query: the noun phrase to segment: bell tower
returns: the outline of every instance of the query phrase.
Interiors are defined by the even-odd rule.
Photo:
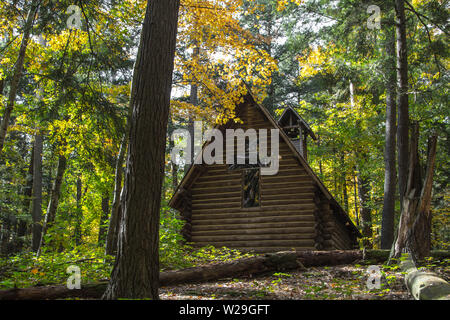
[[[317,138],[307,123],[293,108],[288,106],[283,112],[281,116],[278,121],[278,123],[288,137],[289,137],[293,144],[307,162],[307,137],[310,136],[313,140],[317,140]]]

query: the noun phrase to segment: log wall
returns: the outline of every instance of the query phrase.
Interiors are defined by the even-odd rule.
[[[285,141],[280,136],[280,164],[278,173],[272,176],[260,175],[260,207],[242,208],[242,170],[229,170],[227,164],[202,165],[206,170],[198,176],[190,187],[183,216],[187,223],[184,232],[188,234],[186,238],[197,246],[212,245],[218,247],[224,246],[245,251],[266,252],[285,250],[317,250],[350,249],[351,245],[346,232],[333,217],[331,210],[324,199],[317,200],[317,188],[313,180],[295,157]],[[230,128],[255,129],[265,128],[270,129],[274,127],[257,108],[246,108],[238,115],[244,124],[235,124]]]

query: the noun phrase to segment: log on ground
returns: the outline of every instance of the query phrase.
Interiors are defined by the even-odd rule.
[[[389,254],[388,250],[383,251],[379,250],[367,250],[363,256],[363,251],[357,250],[335,250],[331,251],[286,251],[252,257],[225,263],[221,263],[172,271],[160,272],[160,286],[165,286],[189,283],[213,281],[231,277],[235,277],[262,274],[270,272],[292,270],[305,267],[322,266],[329,266],[343,264],[349,264],[366,259],[370,259],[370,261],[382,262],[386,261]],[[0,300],[36,300],[73,298],[100,299],[107,285],[107,281],[90,284],[82,284],[81,289],[75,289],[71,290],[62,285],[35,287],[19,289],[0,290]]]
[[[401,262],[400,265],[402,271],[406,273],[405,278],[405,283],[411,295],[417,300],[450,300],[450,284],[446,281],[438,276],[436,273],[421,271],[417,269],[410,255],[408,255],[407,259]]]

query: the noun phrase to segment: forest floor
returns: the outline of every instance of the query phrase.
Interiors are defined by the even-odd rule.
[[[407,300],[414,299],[408,292],[404,283],[404,276],[399,269],[378,265],[382,273],[381,282],[381,288],[369,290],[366,285],[368,277],[367,266],[355,265],[341,265],[330,267],[312,267],[307,270],[273,274],[255,277],[244,277],[211,282],[163,287],[160,290],[160,299],[176,300],[180,299],[195,300],[227,299],[234,300],[255,300],[262,299],[273,300],[299,299],[318,300]],[[448,267],[432,266],[426,270],[432,270],[448,281],[450,277],[450,271]]]

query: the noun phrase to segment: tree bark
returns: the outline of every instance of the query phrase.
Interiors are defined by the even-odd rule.
[[[38,251],[41,239],[42,231],[42,164],[43,142],[42,136],[39,133],[35,135],[34,149],[33,180],[32,214],[32,219],[33,223],[32,232],[32,250],[36,252]]]
[[[179,0],[148,0],[133,79],[130,106],[133,111],[130,123],[126,176],[123,196],[124,202],[116,259],[109,284],[103,297],[107,299],[128,298],[143,298],[158,299],[159,273],[159,215],[164,168],[164,160],[173,68],[176,40]]]
[[[406,260],[402,261],[400,265],[402,271],[405,272],[405,284],[412,296],[417,300],[450,300],[450,284],[435,273],[420,271],[417,269],[411,255],[408,255]]]
[[[359,198],[360,206],[360,219],[362,227],[363,243],[364,247],[370,249],[373,247],[372,243],[370,239],[373,237],[372,231],[372,226],[371,211],[368,205],[370,188],[368,180],[364,177],[358,169],[357,177]]]
[[[409,114],[408,91],[408,70],[407,53],[406,30],[406,20],[405,15],[404,0],[395,0],[395,5],[396,19],[395,23],[396,27],[396,42],[397,64],[397,74],[398,92],[397,96],[398,116],[397,138],[398,150],[398,180],[401,209],[403,205],[403,200],[406,190],[408,175],[408,160],[409,154],[408,150],[409,144]]]
[[[99,246],[103,246],[105,242],[107,229],[107,224],[109,212],[109,197],[110,196],[106,195],[102,198],[101,208],[102,206],[102,211],[99,226],[98,242]]]
[[[23,35],[17,59],[15,65],[7,102],[4,112],[3,118],[0,125],[0,154],[2,151],[8,128],[12,111],[13,111],[20,80],[22,75],[25,56],[29,40],[32,27],[34,23],[35,16],[38,10],[41,0],[33,0],[25,22],[24,27]]]
[[[33,183],[33,179],[34,173],[33,175],[34,163],[34,143],[33,145],[30,157],[30,161],[26,181],[26,186],[24,189],[24,199],[23,203],[24,211],[29,213],[31,212],[30,207],[32,197]],[[18,237],[24,237],[29,231],[28,225],[26,219],[20,219],[18,229]]]
[[[355,214],[356,224],[359,228],[360,224],[359,214],[358,201],[358,192],[356,179],[357,179],[355,175],[353,173],[353,180],[354,196]]]
[[[344,208],[347,213],[349,212],[349,201],[347,189],[347,182],[346,177],[345,162],[344,155],[342,152],[340,158],[341,163],[340,164],[342,169],[341,172],[341,176],[343,195],[343,200]]]
[[[115,180],[114,193],[107,235],[106,240],[105,249],[105,253],[109,255],[113,255],[116,253],[117,249],[118,236],[122,212],[121,199],[122,186],[123,174],[123,165],[126,152],[127,148],[128,138],[127,132],[123,137],[120,147],[119,152],[117,159],[115,173]],[[129,118],[128,116],[127,123],[129,123],[130,116]]]
[[[195,157],[195,152],[194,125],[194,121],[193,114],[194,113],[190,112],[188,122],[188,129],[190,141],[190,164],[186,164],[184,169],[185,175],[193,163]],[[198,86],[196,83],[192,83],[190,87],[190,94],[189,101],[191,105],[198,106]],[[199,48],[197,44],[196,44],[193,50],[192,60],[198,60],[199,54]]]
[[[381,249],[387,249],[391,248],[394,238],[395,208],[396,182],[396,163],[395,159],[396,155],[396,101],[395,103],[396,96],[395,81],[396,77],[395,68],[395,35],[389,35],[386,44],[386,50],[387,60],[385,69],[386,71],[386,117],[385,140],[385,146],[384,159],[385,167],[384,194],[381,231]]]
[[[411,254],[412,258],[416,261],[429,255],[431,247],[431,209],[432,187],[436,154],[437,142],[436,134],[429,138],[428,149],[427,167],[423,184],[421,180],[419,160],[418,157],[418,124],[416,124],[412,135],[411,144],[411,155],[407,189],[401,214],[398,230],[397,238],[394,244],[393,257],[396,258],[400,257],[403,252],[407,252]]]
[[[63,178],[67,165],[67,161],[64,155],[59,155],[58,160],[57,173],[53,185],[51,195],[44,221],[38,254],[39,256],[42,249],[45,244],[45,236],[48,230],[54,223],[58,206]]]

